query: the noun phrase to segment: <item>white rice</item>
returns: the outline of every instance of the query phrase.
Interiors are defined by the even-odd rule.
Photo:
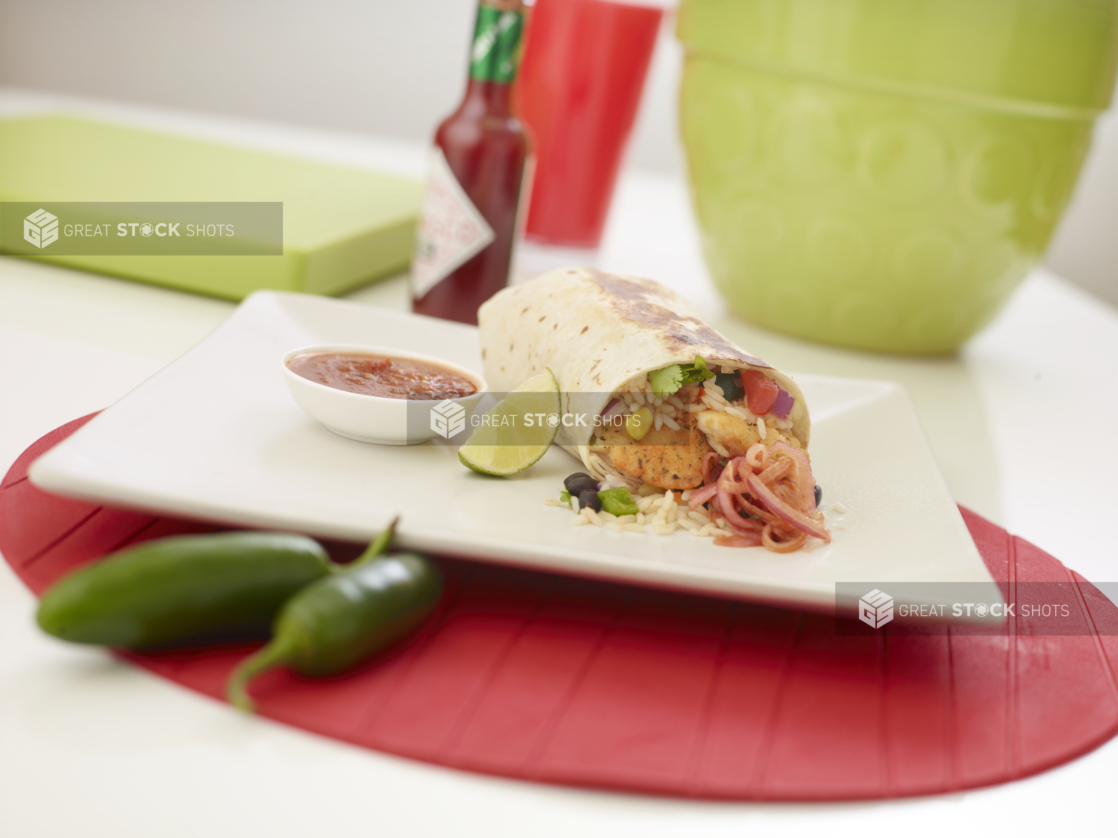
[[[571,522],[573,526],[591,525],[608,529],[620,533],[629,532],[645,534],[666,535],[681,531],[700,537],[713,537],[724,534],[727,530],[712,521],[704,507],[689,511],[686,505],[692,490],[687,490],[681,493],[666,491],[655,494],[633,497],[638,509],[638,513],[616,516],[606,511],[598,512],[588,507],[576,510]],[[544,498],[545,506],[564,508],[566,504],[551,498]]]
[[[652,411],[654,427],[658,430],[667,424],[671,429],[672,425],[665,422],[668,417],[675,419],[682,412],[687,412],[689,408],[688,403],[677,393],[665,399],[656,398],[645,375],[638,381],[631,381],[624,385],[619,397],[623,401],[625,412],[632,414],[645,407]],[[698,389],[693,385],[689,385],[687,389]],[[678,423],[673,430],[678,430]]]

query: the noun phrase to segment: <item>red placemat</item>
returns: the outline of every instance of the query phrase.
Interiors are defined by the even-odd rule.
[[[1118,732],[1118,610],[1088,582],[1034,546],[964,509],[964,517],[991,572],[999,582],[1063,581],[1077,590],[1076,602],[1097,631],[1082,636],[908,635],[839,636],[827,616],[441,558],[449,582],[445,600],[426,630],[402,651],[345,677],[315,681],[275,670],[255,685],[261,715],[364,747],[469,770],[548,782],[696,797],[744,800],[830,800],[890,797],[952,791],[1011,780],[1053,767],[1095,748]],[[38,491],[25,477],[28,463],[89,420],[87,416],[46,435],[18,460],[0,485],[0,552],[36,594],[66,571],[135,541],[214,527],[67,500]],[[227,674],[249,647],[121,657],[192,689],[220,699]]]

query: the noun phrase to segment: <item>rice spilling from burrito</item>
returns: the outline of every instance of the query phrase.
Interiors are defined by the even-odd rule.
[[[499,293],[478,310],[485,375],[494,390],[507,390],[549,367],[559,383],[563,413],[591,417],[594,421],[560,426],[555,442],[577,457],[604,489],[626,486],[638,498],[657,494],[689,508],[682,515],[670,512],[672,520],[706,521],[701,534],[716,536],[716,543],[738,546],[762,545],[782,552],[798,549],[810,537],[831,540],[815,503],[815,488],[807,452],[811,424],[802,392],[790,377],[741,349],[703,322],[697,312],[674,292],[650,280],[616,276],[584,268],[557,270]],[[656,524],[668,524],[668,500],[658,500]],[[644,521],[619,522],[632,529]]]

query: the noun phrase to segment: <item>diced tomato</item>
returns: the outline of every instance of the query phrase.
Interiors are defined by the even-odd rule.
[[[741,373],[742,382],[745,390],[748,407],[756,416],[762,416],[770,412],[778,396],[780,389],[776,382],[758,370],[746,370]]]

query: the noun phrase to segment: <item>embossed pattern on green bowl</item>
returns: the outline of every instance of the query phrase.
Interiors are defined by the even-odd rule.
[[[990,98],[990,90],[921,86],[911,73],[900,83],[877,74],[848,72],[838,80],[815,68],[791,67],[796,49],[758,59],[765,41],[757,36],[743,47],[741,56],[726,56],[727,35],[707,30],[723,11],[726,26],[744,25],[743,8],[790,15],[784,34],[797,29],[791,14],[804,3],[737,0],[732,6],[708,0],[684,0],[679,30],[687,48],[680,95],[681,129],[705,257],[713,280],[735,313],[760,325],[813,340],[880,351],[929,354],[951,352],[988,322],[1044,251],[1072,191],[1090,141],[1095,91],[1073,96],[1086,82],[1064,79],[1047,87],[1075,101],[1073,105]],[[846,33],[820,35],[818,50],[830,56],[829,43],[854,43],[859,28],[871,25],[873,16],[849,20]],[[1112,83],[1116,34],[1097,51],[1095,74]],[[1079,5],[1115,18],[1113,1]],[[1073,68],[1079,80],[1093,78],[1080,62]],[[833,8],[877,5],[866,1],[835,3]],[[1030,0],[989,0],[1002,5]],[[716,41],[717,49],[703,50],[706,41]],[[1057,38],[1052,48],[1071,49]],[[1017,43],[1015,56],[1030,44]],[[911,6],[937,6],[931,0]]]

